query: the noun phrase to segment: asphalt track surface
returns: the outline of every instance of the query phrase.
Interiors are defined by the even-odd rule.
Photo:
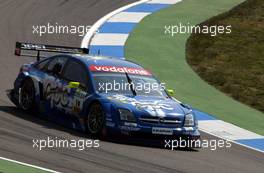
[[[32,25],[38,25],[57,22],[64,25],[91,25],[97,20],[105,14],[117,8],[133,1],[123,0],[88,0],[84,1],[74,0],[59,0],[61,1],[47,0],[43,1],[39,0],[15,1],[17,0],[0,0],[0,80],[0,156],[28,163],[63,172],[153,172],[190,173],[194,172],[198,173],[211,172],[217,173],[224,172],[240,173],[245,172],[252,172],[259,173],[264,171],[264,154],[233,144],[231,148],[227,149],[218,149],[212,152],[210,149],[190,150],[177,150],[173,151],[159,148],[154,145],[147,146],[136,140],[125,141],[120,139],[116,139],[112,141],[100,141],[100,148],[89,148],[82,151],[75,149],[61,148],[45,149],[42,151],[32,147],[33,144],[32,139],[45,139],[49,136],[54,138],[56,137],[70,140],[81,138],[87,139],[85,134],[67,129],[52,123],[24,113],[16,109],[8,100],[5,94],[5,90],[11,87],[20,67],[23,63],[32,61],[32,58],[16,57],[13,54],[15,41],[37,42],[71,46],[79,46],[83,38],[75,35],[46,35],[41,37],[32,34]],[[203,139],[214,139],[214,137],[203,133],[202,135]],[[149,144],[153,144],[152,140]]]

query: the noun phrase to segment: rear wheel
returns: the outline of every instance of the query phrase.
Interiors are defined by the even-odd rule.
[[[30,112],[34,110],[35,100],[35,91],[34,84],[32,80],[28,78],[28,79],[25,80],[22,85],[20,93],[20,100],[19,104],[20,108],[24,110],[25,111],[26,111]]]
[[[93,104],[92,104],[89,110],[88,117],[87,115],[87,120],[86,122],[87,128],[90,134],[94,136],[102,136],[104,135],[103,130],[104,132],[105,122],[105,117],[104,112],[102,107],[99,103],[95,103]]]

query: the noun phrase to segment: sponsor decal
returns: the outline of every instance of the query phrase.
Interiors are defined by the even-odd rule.
[[[142,100],[140,101],[133,98],[131,98],[121,95],[114,95],[110,97],[107,98],[109,99],[116,100],[126,104],[130,104],[134,106],[138,109],[147,111],[150,115],[154,116],[165,117],[165,111],[173,111],[173,107],[169,104],[164,103],[160,103],[162,102],[158,100]]]
[[[63,110],[67,113],[77,114],[78,113],[83,109],[83,104],[86,98],[87,93],[79,89],[78,89],[73,92],[71,88],[67,87],[69,86],[64,84],[58,79],[54,79],[53,77],[49,77],[45,79],[44,80],[44,88],[43,92],[44,96],[44,99],[50,102],[50,107],[52,108],[56,108],[62,110]]]
[[[154,127],[152,129],[152,134],[156,134],[167,135],[173,135],[173,129],[168,128],[164,128]]]
[[[106,122],[106,126],[111,127],[115,127],[115,123],[107,121]]]
[[[45,45],[36,44],[26,43],[22,43],[21,46],[21,48],[26,49],[36,49],[34,50],[42,49],[46,49]]]
[[[125,126],[119,126],[120,129],[122,129],[120,130],[124,132],[129,131],[138,131],[141,129],[139,127]]]
[[[89,67],[90,71],[97,72],[106,72],[121,73],[125,73],[139,75],[151,76],[152,74],[148,71],[142,68],[134,68],[124,67],[108,66],[102,66],[92,65]]]

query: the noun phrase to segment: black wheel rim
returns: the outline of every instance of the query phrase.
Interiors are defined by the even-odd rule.
[[[87,125],[90,132],[90,133],[95,134],[96,134],[100,133],[103,127],[104,121],[104,114],[102,109],[101,106],[97,105],[94,106],[93,105],[89,113],[87,121]]]

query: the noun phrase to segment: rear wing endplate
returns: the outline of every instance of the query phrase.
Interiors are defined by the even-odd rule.
[[[71,47],[63,46],[48,45],[42,44],[29,43],[21,42],[16,42],[15,51],[15,55],[20,56],[27,56],[36,57],[37,59],[37,61],[39,61],[41,57],[40,56],[40,52],[48,52],[73,54],[88,54],[90,49],[84,48]],[[23,54],[23,50],[28,51],[34,51],[38,53],[36,55],[28,54]]]

